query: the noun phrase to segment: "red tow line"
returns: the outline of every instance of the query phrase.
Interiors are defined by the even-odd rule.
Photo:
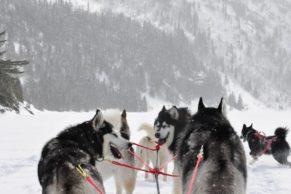
[[[157,151],[160,150],[161,146],[162,145],[156,144],[155,148],[151,148],[144,146],[140,144],[134,143],[131,144],[138,146],[139,147],[141,147],[145,149],[153,151]]]
[[[193,172],[193,173],[189,186],[187,190],[187,194],[191,194],[192,189],[197,176],[198,168],[203,158],[203,144],[197,156],[198,159],[197,160],[195,168]]]
[[[142,168],[137,168],[133,166],[118,162],[114,161],[110,161],[115,165],[120,166],[136,170],[150,173],[156,175],[160,175],[172,177],[179,177],[179,175],[169,174],[161,172],[161,170],[165,168],[167,164],[176,159],[176,156],[171,159],[165,164],[162,166],[158,168],[153,168],[146,163],[142,158],[129,149],[128,151],[137,159],[146,166],[149,170],[141,169]],[[158,143],[155,148],[152,148],[146,147],[136,143],[132,143],[132,144],[152,151],[156,151],[160,150],[161,147]]]

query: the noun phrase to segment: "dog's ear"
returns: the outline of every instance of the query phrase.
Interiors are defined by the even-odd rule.
[[[91,122],[92,122],[92,126],[97,132],[99,129],[102,125],[104,121],[104,118],[102,112],[98,109],[97,108],[96,113]]]
[[[125,119],[126,119],[127,115],[125,108],[122,112],[121,117]]]
[[[247,128],[245,124],[243,125],[243,129]]]
[[[128,140],[130,139],[130,131],[127,121],[126,114],[126,110],[123,110],[122,114],[121,115],[121,124],[120,133],[122,137]]]
[[[204,105],[202,97],[200,97],[198,107],[198,111],[200,111],[204,109],[205,109],[205,105]]]
[[[166,111],[165,105],[164,105],[161,111],[164,112]]]
[[[180,117],[179,116],[178,110],[176,106],[174,106],[168,111],[172,118],[176,120]]]
[[[253,128],[253,122],[249,127],[249,128]]]
[[[223,98],[222,97],[219,105],[217,109],[218,111],[222,113],[223,102]]]

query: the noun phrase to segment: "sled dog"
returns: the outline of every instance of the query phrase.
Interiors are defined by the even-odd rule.
[[[196,180],[191,191],[192,194],[246,194],[247,173],[245,153],[239,137],[234,130],[227,119],[222,112],[222,99],[217,109],[215,108],[205,107],[202,98],[199,99],[198,112],[192,116],[190,121],[186,128],[183,136],[179,141],[177,148],[177,162],[179,166],[180,174],[182,181],[183,193],[186,193],[190,183],[197,160],[197,156],[200,150],[203,151],[204,155],[197,172]]]
[[[185,130],[185,127],[189,121],[191,116],[191,114],[188,109],[189,108],[178,108],[175,106],[167,110],[164,105],[162,109],[159,113],[157,117],[154,122],[155,136],[158,139],[158,143],[168,148],[169,151],[173,156],[177,154],[177,143],[183,134]],[[173,187],[173,194],[181,194],[182,192],[181,183],[179,179],[175,179]],[[174,174],[179,174],[179,170],[177,168],[176,160],[174,163]]]
[[[276,129],[273,136],[266,136],[262,134],[261,134],[256,130],[253,128],[253,124],[251,124],[248,128],[244,123],[241,134],[241,139],[242,137],[243,141],[247,141],[250,149],[250,153],[249,153],[253,159],[253,161],[251,161],[251,165],[253,163],[263,154],[272,155],[275,160],[281,164],[286,165],[291,167],[291,164],[287,159],[289,155],[290,151],[290,147],[287,141],[286,142],[286,138],[288,131],[286,128],[280,127]]]
[[[113,126],[105,120],[100,110],[97,110],[95,116],[90,120],[68,128],[64,130],[54,138],[47,142],[42,151],[40,160],[38,166],[38,176],[42,189],[42,194],[94,194],[97,192],[75,168],[79,166],[89,175],[100,190],[104,191],[103,182],[102,178],[95,165],[97,163],[105,158],[109,158],[113,160],[118,160],[123,157],[120,150],[130,148],[131,144],[126,139],[118,137],[118,136],[113,130]]]
[[[101,174],[104,180],[105,180],[113,176],[115,181],[116,190],[116,194],[122,194],[123,190],[127,194],[132,194],[135,187],[136,181],[136,172],[135,170],[114,165],[109,161],[104,160],[103,162],[97,164],[97,169]],[[127,120],[127,114],[125,110],[120,114],[120,110],[109,110],[104,113],[105,119],[111,123],[112,123],[115,129],[117,134],[126,139],[130,141],[130,129]],[[133,155],[128,152],[128,149],[120,149],[123,157],[120,162],[124,163],[131,166],[135,166],[135,159]],[[132,152],[134,150],[131,148]]]

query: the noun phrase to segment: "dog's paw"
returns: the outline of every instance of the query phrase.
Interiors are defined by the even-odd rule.
[[[249,164],[249,165],[253,165],[257,160],[258,159],[254,159],[250,161]]]

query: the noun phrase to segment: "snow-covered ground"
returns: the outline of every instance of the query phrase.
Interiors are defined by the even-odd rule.
[[[40,194],[41,190],[37,176],[37,165],[42,147],[49,139],[53,137],[67,126],[88,120],[93,116],[93,112],[84,112],[80,113],[70,112],[36,112],[35,116],[26,114],[17,115],[12,113],[0,114],[0,182],[1,194]],[[248,194],[291,194],[291,189],[290,181],[291,173],[291,169],[281,166],[270,156],[265,156],[252,166],[248,165]],[[291,127],[291,111],[281,111],[261,110],[257,109],[243,112],[233,111],[228,112],[228,117],[232,124],[239,134],[243,123],[249,124],[254,123],[254,127],[271,135],[274,129],[279,126]],[[138,141],[144,134],[136,130],[141,123],[146,121],[152,123],[157,113],[156,111],[145,113],[128,113],[128,120],[131,128],[133,141]],[[136,188],[134,193],[139,194],[156,194],[155,183],[152,181],[144,181],[144,173],[139,173]],[[167,183],[161,181],[161,193],[171,193],[172,183],[172,177]],[[116,193],[113,178],[105,182],[105,187],[108,194]],[[291,144],[291,136],[289,133],[288,140]],[[246,153],[250,152],[245,143]]]

